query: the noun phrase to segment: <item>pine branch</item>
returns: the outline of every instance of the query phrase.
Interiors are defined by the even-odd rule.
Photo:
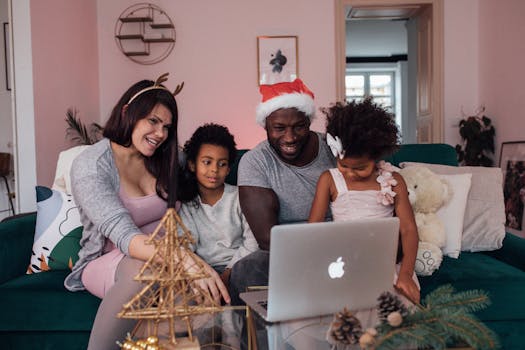
[[[454,289],[449,285],[438,288],[427,296],[424,303],[430,308],[444,312],[448,312],[451,308],[455,313],[459,310],[466,312],[476,312],[489,306],[491,302],[487,295],[483,292],[479,290],[471,290],[455,293]]]
[[[499,347],[496,335],[473,315],[469,312],[477,311],[488,306],[490,301],[486,294],[478,290],[473,290],[456,293],[451,285],[445,285],[428,294],[424,301],[423,306],[405,317],[400,327],[393,327],[384,321],[377,327],[378,335],[373,348],[377,350],[396,349],[407,345],[440,350],[460,340],[477,349],[484,350],[491,350]]]

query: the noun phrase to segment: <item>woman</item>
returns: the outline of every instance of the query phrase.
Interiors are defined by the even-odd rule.
[[[103,299],[96,317],[87,349],[111,349],[118,348],[115,342],[124,339],[127,332],[132,330],[135,321],[115,318],[123,305],[142,289],[142,284],[133,280],[145,261],[154,254],[154,246],[145,244],[149,234],[156,228],[167,208],[168,193],[176,192],[177,166],[170,165],[178,159],[177,125],[178,117],[177,104],[173,94],[161,84],[166,80],[166,74],[155,81],[143,80],[133,85],[124,93],[113,110],[104,130],[104,139],[86,150],[74,160],[71,171],[72,191],[78,205],[84,229],[79,254],[79,259],[65,280],[65,287],[71,291],[86,290]],[[210,278],[200,281],[201,287],[209,290],[219,284],[220,276],[210,268]],[[172,194],[169,207],[174,206],[176,198]]]

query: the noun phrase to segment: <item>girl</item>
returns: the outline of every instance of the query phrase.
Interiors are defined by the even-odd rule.
[[[237,187],[224,183],[230,169],[230,162],[236,158],[236,147],[234,138],[224,126],[211,123],[198,128],[185,144],[186,165],[179,186],[179,198],[183,203],[179,212],[180,217],[192,234],[195,241],[195,252],[216,271],[220,274],[223,286],[228,287],[231,268],[238,260],[252,252],[258,250],[258,245],[240,207]]]
[[[413,302],[419,303],[420,295],[417,280],[414,274],[414,267],[418,244],[418,234],[412,209],[408,197],[408,190],[403,179],[390,164],[379,160],[395,151],[399,144],[399,133],[393,115],[373,102],[371,98],[367,98],[361,102],[338,103],[323,111],[327,117],[327,141],[337,159],[337,168],[327,170],[320,176],[309,217],[309,222],[323,221],[330,205],[334,221],[391,216],[396,215],[400,221],[402,257],[395,286],[399,291]]]
[[[71,169],[72,191],[79,210],[84,229],[80,245],[79,258],[64,283],[66,288],[72,291],[86,290],[102,299],[95,320],[89,341],[88,349],[117,349],[116,341],[124,339],[127,332],[133,329],[135,320],[114,317],[130,299],[143,288],[143,284],[134,280],[144,262],[154,254],[154,246],[145,244],[149,234],[155,229],[167,208],[168,193],[173,192],[169,199],[172,206],[175,202],[177,182],[170,181],[170,174],[177,177],[177,169],[172,173],[172,163],[178,159],[177,130],[178,112],[174,94],[162,85],[168,74],[160,76],[157,81],[143,80],[133,85],[121,96],[104,128],[103,139],[80,154],[74,161]],[[217,273],[208,279],[199,281],[201,289],[214,284],[213,278],[221,281]]]

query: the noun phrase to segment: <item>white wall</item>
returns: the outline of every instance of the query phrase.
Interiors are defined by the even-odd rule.
[[[13,135],[12,112],[12,104],[11,100],[12,96],[12,91],[7,91],[6,72],[6,62],[10,61],[8,52],[6,58],[4,54],[4,23],[9,23],[10,21],[9,17],[8,0],[0,0],[0,21],[2,37],[0,47],[0,152],[13,154]],[[0,220],[4,217],[10,215],[9,210],[9,204],[7,194],[8,192],[3,179],[0,179]],[[8,181],[11,193],[12,191],[13,193],[15,184],[12,176],[9,176]]]
[[[405,21],[377,20],[354,20],[346,22],[346,55],[351,57],[362,56],[386,56],[403,54],[407,54],[407,33],[405,25]]]
[[[36,210],[35,189],[36,182],[35,129],[33,86],[33,72],[31,42],[30,0],[17,0],[11,2],[13,21],[13,41],[17,44],[13,46],[14,66],[14,86],[16,93],[14,102],[16,119],[15,124],[15,142],[14,146],[15,162],[15,170],[18,181],[16,185],[16,200],[18,204],[18,212],[28,212]]]

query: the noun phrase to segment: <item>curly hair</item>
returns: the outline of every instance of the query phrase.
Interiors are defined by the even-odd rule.
[[[189,140],[185,144],[183,150],[186,158],[184,167],[181,173],[178,187],[179,191],[178,199],[185,203],[196,199],[198,194],[198,185],[196,176],[194,172],[190,171],[188,165],[190,161],[195,162],[200,149],[203,144],[208,144],[225,147],[228,151],[229,162],[233,162],[236,158],[237,150],[234,137],[225,126],[213,123],[207,123],[197,128]]]
[[[378,160],[385,156],[389,155],[396,151],[399,147],[400,141],[400,135],[398,127],[395,122],[395,116],[373,101],[371,97],[367,97],[362,102],[339,102],[328,108],[321,109],[327,118],[326,123],[326,132],[332,135],[340,138],[345,155],[345,157],[356,157],[367,156],[374,160]]]

